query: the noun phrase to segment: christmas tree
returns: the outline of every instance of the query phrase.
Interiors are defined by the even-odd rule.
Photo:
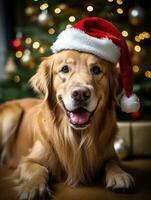
[[[31,76],[35,73],[37,68],[43,57],[49,56],[51,55],[51,51],[50,47],[55,40],[58,34],[63,30],[72,26],[72,24],[87,16],[95,16],[104,18],[110,21],[118,27],[125,38],[129,47],[135,76],[135,82],[134,89],[141,100],[143,110],[148,110],[151,106],[151,71],[148,52],[150,43],[150,27],[146,25],[149,23],[147,14],[147,8],[150,4],[149,1],[145,1],[117,0],[99,0],[87,1],[85,0],[81,1],[73,0],[65,1],[57,0],[53,1],[47,0],[25,0],[24,16],[25,20],[24,26],[16,26],[16,37],[12,42],[12,49],[6,63],[6,79],[0,83],[0,102],[16,98],[22,98],[31,96],[35,96],[35,95],[28,82]],[[141,113],[134,114],[132,118],[140,118]],[[117,70],[120,68],[117,64]],[[119,118],[122,118],[121,113]]]

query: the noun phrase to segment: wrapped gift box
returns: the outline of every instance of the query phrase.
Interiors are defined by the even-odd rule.
[[[128,148],[124,150],[127,151],[127,154],[135,156],[151,156],[151,121],[145,122],[147,121],[142,121],[138,122],[118,122],[119,131],[118,132],[118,137],[119,141],[121,138],[123,142],[121,142],[121,147],[126,148]],[[116,142],[118,142],[117,140]]]

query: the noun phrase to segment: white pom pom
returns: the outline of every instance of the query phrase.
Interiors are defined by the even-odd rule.
[[[121,99],[121,108],[123,112],[129,113],[136,112],[138,111],[140,107],[140,103],[138,97],[134,94],[133,94],[129,97],[128,98],[125,94]]]

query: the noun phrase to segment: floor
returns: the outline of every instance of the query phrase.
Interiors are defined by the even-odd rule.
[[[134,193],[128,194],[120,194],[111,192],[104,188],[104,186],[100,184],[94,185],[96,186],[86,187],[70,188],[60,184],[61,185],[56,185],[55,200],[150,200],[151,198],[151,159],[136,159],[134,160],[125,161],[124,160],[123,165],[125,169],[132,174],[136,181],[136,189]],[[11,181],[5,178],[7,175],[8,177],[11,172],[11,171],[5,168],[0,167],[0,200],[16,200],[16,196],[15,192],[11,189],[13,185]]]

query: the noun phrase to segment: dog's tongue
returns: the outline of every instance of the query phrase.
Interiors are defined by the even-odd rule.
[[[70,119],[73,124],[81,125],[86,123],[87,122],[88,122],[90,115],[90,113],[86,111],[81,113],[75,112],[71,112],[69,113]]]

